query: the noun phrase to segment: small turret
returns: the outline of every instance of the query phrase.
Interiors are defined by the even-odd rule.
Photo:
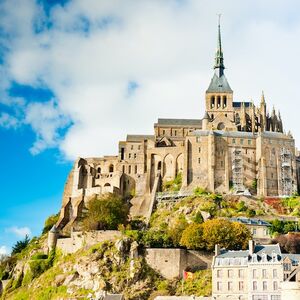
[[[207,112],[208,111],[206,111],[202,120],[202,130],[207,130],[208,128],[208,123],[210,122],[210,118]]]
[[[54,225],[48,233],[48,250],[49,252],[55,249],[56,247],[58,235],[58,231],[56,226]]]

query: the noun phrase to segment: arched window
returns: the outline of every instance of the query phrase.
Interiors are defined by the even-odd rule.
[[[109,167],[109,172],[112,173],[114,172],[114,166],[111,164]]]
[[[131,165],[129,165],[128,169],[128,173],[131,174]]]
[[[217,96],[217,107],[218,109],[221,105],[221,96]]]
[[[101,168],[99,166],[97,169],[97,173],[100,174],[101,172]]]
[[[227,107],[227,96],[223,96],[223,108]]]
[[[110,183],[106,183],[105,182],[104,187],[108,187],[111,186]]]
[[[123,165],[122,168],[122,173],[125,173],[125,165]]]
[[[135,165],[135,174],[137,174],[137,165]]]
[[[214,108],[215,106],[215,96],[211,96],[211,103],[210,104],[211,108]]]

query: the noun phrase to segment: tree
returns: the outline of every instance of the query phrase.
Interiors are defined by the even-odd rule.
[[[175,220],[174,224],[172,224],[169,228],[168,232],[170,237],[171,237],[174,246],[179,246],[180,244],[180,242],[183,232],[188,225],[187,221],[186,221],[185,217],[180,217]]]
[[[24,240],[17,241],[15,245],[12,248],[12,255],[14,255],[18,253],[22,252],[22,250],[26,248],[28,245],[30,241],[30,239],[28,235],[26,235],[24,239]]]
[[[205,248],[205,242],[203,238],[203,224],[198,224],[192,223],[183,231],[182,236],[180,241],[180,245],[188,248],[189,249],[199,250]]]
[[[279,243],[280,246],[283,252],[290,253],[294,253],[292,254],[299,253],[300,251],[300,235],[297,233],[292,233],[284,235],[280,235],[274,239],[275,243]]]
[[[128,205],[123,202],[121,198],[113,194],[108,194],[103,196],[94,198],[89,201],[87,206],[88,210],[87,216],[83,220],[83,226],[85,230],[96,230],[117,229],[119,224],[123,224],[126,223],[128,214]]]
[[[42,233],[44,234],[51,230],[52,227],[57,223],[59,216],[59,214],[54,214],[56,215],[52,215],[47,218],[44,224],[44,229],[43,227]]]
[[[205,244],[206,250],[211,251],[213,250],[216,244],[218,244],[222,247],[229,249],[236,250],[245,249],[247,246],[248,240],[251,239],[251,232],[247,229],[245,225],[239,223],[233,222],[223,219],[213,219],[207,221],[203,223],[203,237]]]

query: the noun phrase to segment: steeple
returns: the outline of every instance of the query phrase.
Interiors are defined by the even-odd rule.
[[[261,99],[261,103],[265,104],[265,98],[263,90],[262,92]]]
[[[221,77],[224,73],[224,68],[225,70],[224,63],[223,53],[222,49],[221,38],[220,19],[221,15],[220,13],[218,16],[219,17],[218,22],[218,34],[217,49],[215,55],[215,66],[214,64],[215,74],[219,77]]]

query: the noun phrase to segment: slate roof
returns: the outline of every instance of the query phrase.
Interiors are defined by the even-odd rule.
[[[149,140],[154,140],[155,138],[155,136],[153,135],[127,135],[126,140],[127,141],[133,142],[146,140],[151,139]]]
[[[220,76],[222,77],[218,77],[215,73],[206,92],[228,92],[232,93],[233,92],[229,85],[229,84],[225,76],[225,75]]]
[[[251,106],[251,102],[237,102],[233,102],[233,107],[236,108],[240,108],[242,105],[242,103],[246,106],[244,107],[250,107]]]
[[[229,131],[215,130],[211,131],[207,130],[195,130],[194,133],[197,136],[199,136],[213,135],[220,136],[234,137],[247,138],[252,138],[257,136],[257,133],[248,132],[240,131]]]
[[[256,245],[255,248],[254,253],[260,256],[264,253],[269,256],[272,256],[273,252],[274,253],[281,256],[281,251],[278,243],[274,245]]]
[[[271,224],[265,221],[260,219],[248,218],[239,217],[236,217],[228,219],[233,222],[238,222],[246,225],[250,225],[265,226],[271,226]]]
[[[225,250],[223,253],[222,251],[220,255],[218,255],[218,258],[235,258],[248,257],[249,253],[249,251],[247,250],[234,251],[228,250],[230,251]]]
[[[169,125],[184,126],[201,127],[202,125],[202,120],[200,119],[171,119],[159,118],[157,124],[160,125]]]
[[[293,265],[298,265],[300,261],[300,254],[282,254],[283,260],[286,257],[290,258],[292,262]]]

